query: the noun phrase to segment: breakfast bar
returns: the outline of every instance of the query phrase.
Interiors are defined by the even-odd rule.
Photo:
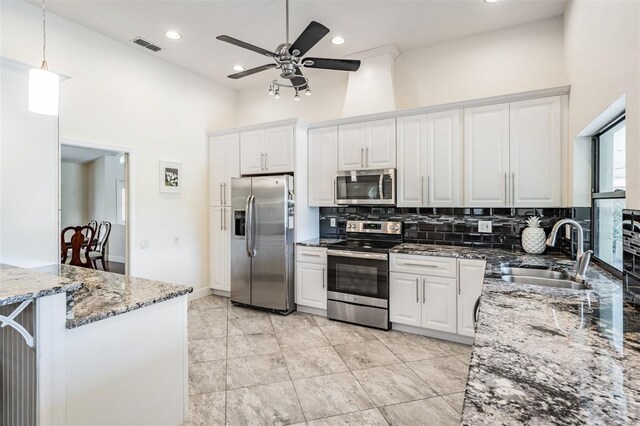
[[[26,371],[35,373],[32,380],[13,379],[7,374],[2,374],[3,384],[12,398],[22,398],[32,409],[13,413],[6,409],[3,415],[8,424],[179,424],[186,418],[188,405],[187,342],[187,294],[193,291],[190,286],[171,285],[156,281],[65,265],[55,265],[31,269],[0,265],[0,319],[5,327],[0,328],[0,340],[5,343],[0,350],[3,368],[8,371]],[[7,407],[12,407],[12,402],[7,400]]]

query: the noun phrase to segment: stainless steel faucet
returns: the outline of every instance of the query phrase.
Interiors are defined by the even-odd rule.
[[[584,231],[581,225],[576,221],[572,219],[561,219],[555,223],[546,241],[546,245],[549,247],[555,246],[557,234],[561,226],[569,224],[577,229],[577,243],[576,262],[574,266],[575,277],[576,281],[581,282],[583,281],[593,254],[593,250],[584,251]]]

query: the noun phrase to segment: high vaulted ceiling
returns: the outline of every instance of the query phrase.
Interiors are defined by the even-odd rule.
[[[277,77],[277,70],[270,70],[239,80],[227,79],[233,65],[240,64],[249,69],[269,62],[268,58],[216,40],[217,35],[226,34],[272,51],[285,40],[285,0],[279,0],[173,0],[154,1],[150,0],[49,0],[46,5],[50,11],[155,56],[236,89],[241,89],[267,83]],[[340,58],[350,54],[393,43],[403,52],[435,44],[563,15],[567,0],[504,0],[494,3],[486,3],[482,0],[386,0],[351,1],[347,0],[290,0],[291,43],[313,19],[327,26],[331,31],[308,55]],[[163,48],[162,52],[154,53],[134,45],[130,41],[139,36]],[[176,41],[167,39],[163,33],[170,29],[180,32],[184,38]],[[329,43],[334,35],[344,36],[346,43],[339,46]],[[318,74],[333,71],[313,70]],[[38,5],[39,0],[27,0]]]

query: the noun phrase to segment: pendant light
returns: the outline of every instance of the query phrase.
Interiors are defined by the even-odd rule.
[[[29,111],[41,114],[56,116],[58,115],[59,93],[59,76],[53,72],[49,71],[46,59],[46,15],[45,2],[43,0],[42,4],[43,22],[43,60],[40,69],[31,69],[29,72],[29,94],[28,105]]]

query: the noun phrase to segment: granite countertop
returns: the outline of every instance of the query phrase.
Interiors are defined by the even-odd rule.
[[[61,280],[84,283],[82,287],[73,293],[73,305],[68,315],[67,328],[71,329],[167,300],[193,292],[193,287],[169,284],[152,280],[127,276],[103,271],[66,265],[52,265],[34,269]]]
[[[0,306],[23,302],[23,301],[70,291],[79,290],[82,286],[82,282],[72,279],[66,277],[54,276],[40,272],[8,265],[0,264]]]
[[[502,265],[543,267],[558,270],[571,270],[574,262],[560,254],[530,255],[520,251],[413,244],[404,244],[395,248],[391,252],[476,259],[485,259],[487,263],[479,313],[479,319],[471,359],[462,419],[463,425],[494,424],[640,424],[640,308],[626,300],[619,280],[602,269],[592,264],[586,278],[592,289],[581,291],[508,283],[499,278]]]
[[[317,247],[326,247],[329,245],[337,243],[345,240],[338,238],[316,238],[296,243],[298,246]]]

